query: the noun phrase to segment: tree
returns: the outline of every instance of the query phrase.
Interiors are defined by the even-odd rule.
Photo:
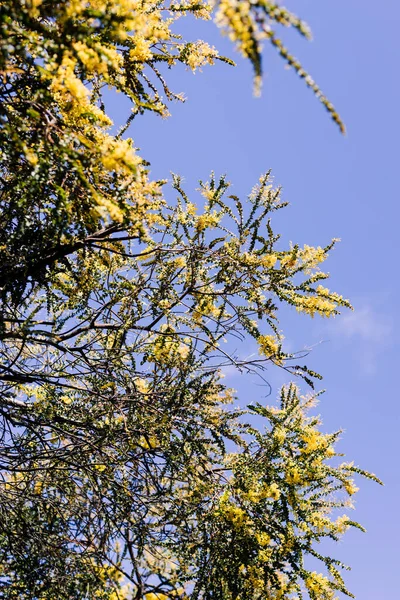
[[[343,126],[332,105],[277,37],[274,26],[289,25],[308,37],[310,32],[301,20],[275,3],[222,1],[213,8],[202,2],[164,4],[134,0],[72,0],[65,2],[18,0],[1,3],[1,213],[0,412],[1,416],[0,545],[0,599],[118,599],[215,598],[222,599],[295,598],[332,599],[337,591],[348,593],[340,573],[342,562],[316,551],[316,543],[326,536],[336,540],[349,526],[362,527],[339,511],[356,491],[354,473],[378,479],[350,463],[336,464],[334,444],[341,433],[322,434],[319,417],[307,416],[319,393],[303,396],[294,382],[283,388],[277,408],[254,402],[245,409],[231,407],[235,392],[222,383],[225,366],[261,374],[272,364],[311,386],[318,375],[303,365],[303,357],[286,353],[278,326],[279,305],[285,303],[310,315],[333,316],[349,302],[319,283],[328,276],[318,268],[334,245],[280,248],[270,220],[273,212],[285,206],[266,173],[244,201],[228,193],[229,185],[223,177],[201,182],[202,208],[188,197],[178,176],[171,182],[178,198],[169,205],[162,196],[163,182],[151,181],[146,163],[124,135],[133,119],[147,110],[166,115],[168,101],[179,98],[168,87],[162,71],[180,62],[194,70],[216,60],[230,61],[204,42],[186,42],[172,31],[176,21],[186,12],[205,20],[215,11],[217,22],[253,65],[257,87],[261,73],[261,40],[268,40],[314,91],[343,130]],[[132,113],[116,135],[110,134],[111,122],[105,111],[103,89],[108,85],[132,99]],[[259,347],[259,358],[245,362],[230,351],[229,340],[248,337]],[[324,575],[308,569],[307,556],[317,557],[325,567]],[[256,414],[266,427],[258,430],[245,421],[248,414]]]

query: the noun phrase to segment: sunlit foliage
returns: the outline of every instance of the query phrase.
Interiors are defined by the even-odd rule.
[[[286,206],[267,172],[244,200],[232,195],[225,177],[200,182],[197,198],[189,197],[178,175],[172,181],[174,199],[167,203],[163,193],[164,182],[151,181],[147,165],[125,134],[134,119],[146,110],[168,116],[167,103],[178,98],[166,85],[167,69],[180,62],[192,70],[226,59],[204,41],[185,41],[177,32],[180,18],[189,13],[200,19],[214,18],[253,65],[258,85],[261,74],[261,43],[268,40],[316,93],[342,128],[341,121],[326,98],[281,43],[275,30],[283,24],[309,37],[307,25],[285,9],[270,2],[151,2],[134,0],[0,1],[0,159],[1,163],[0,306],[0,598],[21,600],[122,599],[164,600],[168,598],[247,600],[290,598],[333,599],[337,592],[348,593],[341,575],[344,564],[316,549],[322,538],[338,539],[349,527],[362,527],[348,516],[357,474],[377,479],[351,464],[338,461],[335,446],[340,433],[323,434],[319,417],[308,414],[319,394],[304,396],[293,382],[281,390],[278,406],[259,398],[241,398],[223,381],[226,367],[265,377],[266,368],[280,368],[312,390],[318,375],[304,365],[304,356],[287,352],[279,323],[281,304],[310,316],[332,317],[349,302],[320,283],[329,277],[321,268],[336,240],[322,247],[283,245],[272,226],[273,213]],[[132,101],[132,113],[116,135],[106,112],[104,90],[109,87]],[[243,339],[256,351],[249,360],[231,348]],[[319,559],[322,572],[311,570],[307,557]]]

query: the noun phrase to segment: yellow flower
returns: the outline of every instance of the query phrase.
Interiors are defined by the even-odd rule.
[[[270,536],[265,532],[256,532],[255,536],[257,541],[259,544],[259,545],[263,547],[268,546],[271,540]]]
[[[269,495],[272,499],[277,500],[280,498],[281,493],[276,483],[272,483],[270,487],[269,494]]]
[[[140,35],[136,35],[133,39],[134,43],[134,47],[130,50],[129,55],[131,59],[137,61],[144,62],[151,59],[153,55],[150,49],[150,42]]]
[[[262,497],[259,490],[256,489],[252,489],[247,492],[242,494],[243,497],[250,502],[254,503],[258,503]]]
[[[186,206],[186,210],[187,214],[191,215],[191,216],[195,215],[197,210],[196,206],[192,203],[188,202]]]
[[[174,262],[176,267],[181,268],[185,267],[186,265],[186,259],[183,257],[177,257]]]
[[[303,249],[299,250],[298,255],[302,262],[307,264],[307,270],[316,267],[324,261],[327,257],[327,253],[320,247],[316,248],[305,244]]]
[[[166,309],[170,308],[171,305],[169,301],[165,299],[162,299],[158,304],[158,306],[162,309]]]
[[[137,391],[144,394],[148,393],[149,389],[149,387],[148,383],[145,379],[141,378],[137,378],[134,382],[135,383],[135,387]]]
[[[218,56],[218,52],[215,48],[210,46],[206,42],[200,41],[196,41],[198,42],[190,44],[190,46],[186,46],[182,47],[183,53],[183,58],[187,65],[191,68],[193,72],[198,68],[206,64],[212,65]]]
[[[329,579],[322,575],[314,572],[305,580],[306,588],[317,598],[321,600],[334,600],[335,595],[332,589],[331,590]]]
[[[331,457],[335,456],[336,453],[334,447],[332,446],[328,446],[325,453],[327,457]]]
[[[337,518],[336,522],[335,523],[336,529],[338,533],[345,533],[349,526],[348,521],[349,523],[349,519],[346,514],[342,516]]]
[[[154,435],[150,435],[146,437],[145,436],[141,436],[139,440],[139,444],[145,449],[151,449],[155,448],[158,444],[159,443],[157,437]]]
[[[271,335],[262,335],[258,337],[257,341],[259,345],[259,353],[264,356],[269,357],[276,355],[279,351],[279,343],[275,336]]]
[[[37,165],[39,160],[37,154],[31,150],[27,149],[26,149],[24,153],[25,153],[25,157],[28,162],[34,167]]]
[[[107,71],[107,64],[97,51],[80,41],[73,43],[73,47],[76,52],[79,59],[89,72],[106,73]]]
[[[268,254],[264,256],[263,256],[260,261],[263,266],[270,268],[274,267],[277,261],[277,256],[276,256],[273,254]]]
[[[272,554],[272,550],[270,549],[266,550],[260,550],[258,553],[258,560],[263,563],[267,563],[271,560]]]
[[[214,211],[212,214],[208,213],[204,213],[203,215],[199,215],[196,220],[196,228],[198,232],[204,231],[207,228],[213,228],[217,226],[221,217]]]
[[[101,149],[101,160],[104,167],[110,171],[126,170],[130,171],[135,170],[140,162],[140,160],[128,140],[118,140],[109,136],[104,139]]]
[[[144,595],[145,600],[168,600],[169,596],[159,592],[155,593],[148,593]]]
[[[60,397],[60,399],[64,404],[68,405],[72,403],[72,398],[70,396],[64,395]]]
[[[345,489],[346,491],[350,496],[355,494],[360,489],[356,486],[355,486],[353,481],[349,481],[349,482],[345,484]]]
[[[273,436],[276,441],[280,444],[281,444],[285,441],[286,437],[286,433],[284,429],[280,427],[277,427],[274,431]]]
[[[264,485],[260,490],[258,494],[259,498],[259,500],[267,498],[271,498],[274,500],[278,500],[280,497],[281,493],[279,488],[277,484],[275,483],[270,484],[272,485]]]
[[[309,520],[312,526],[313,525],[319,532],[330,531],[328,530],[332,528],[332,522],[326,517],[322,514],[318,512],[317,512],[310,514]]]
[[[66,53],[61,64],[58,68],[52,81],[50,88],[53,92],[59,92],[62,94],[69,93],[73,99],[84,103],[88,102],[90,91],[74,73],[74,69],[76,65],[76,61],[71,58],[71,56]]]
[[[293,268],[296,264],[297,260],[295,256],[294,257],[292,253],[288,253],[288,254],[284,256],[280,259],[281,269],[282,267]]]
[[[302,480],[300,473],[296,467],[294,467],[287,472],[285,478],[286,482],[292,485],[300,484]]]
[[[37,18],[40,14],[38,9],[39,7],[43,2],[43,0],[29,0],[27,3],[29,15],[33,18]]]
[[[95,469],[100,472],[102,472],[107,469],[106,465],[102,464],[97,464],[96,466],[95,464]]]
[[[321,285],[318,285],[316,289],[317,293],[321,296],[329,296],[330,294],[330,290],[327,288]]]
[[[179,358],[183,359],[183,360],[187,358],[189,354],[189,347],[186,345],[180,344],[177,350],[177,354],[181,357]]]
[[[34,488],[33,490],[34,494],[39,494],[42,492],[43,486],[44,484],[42,480],[40,480],[35,483]]]
[[[319,449],[326,447],[327,443],[325,437],[318,430],[312,429],[307,431],[302,434],[301,439],[306,443],[306,447],[301,449],[301,452],[307,454]]]

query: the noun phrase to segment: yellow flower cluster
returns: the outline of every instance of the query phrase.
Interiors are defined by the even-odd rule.
[[[354,483],[352,480],[345,484],[345,489],[346,491],[350,496],[355,494],[359,489]]]
[[[273,437],[280,445],[284,442],[286,438],[286,434],[285,430],[281,427],[276,427],[273,433]]]
[[[262,201],[263,205],[279,205],[280,197],[280,191],[278,188],[274,188],[271,182],[271,177],[269,173],[264,175],[260,176],[258,183],[253,187],[249,196],[249,199],[254,202],[258,197]]]
[[[219,55],[218,51],[213,47],[203,41],[200,40],[187,46],[180,47],[183,52],[184,62],[195,72],[197,68],[200,68],[206,64],[213,65],[216,59]]]
[[[327,252],[321,247],[313,247],[308,245],[304,245],[303,249],[299,249],[288,252],[280,258],[280,263],[282,268],[285,267],[289,269],[295,268],[296,269],[303,266],[306,273],[310,273],[314,270],[318,270],[318,266],[325,261],[328,256]]]
[[[43,0],[28,0],[26,3],[27,5],[29,17],[30,16],[33,18],[37,18],[40,14],[38,9],[43,2]]]
[[[109,598],[109,600],[130,600],[128,599],[132,597],[132,590],[130,584],[126,584],[111,592],[111,594]]]
[[[201,232],[208,228],[213,228],[217,226],[220,220],[221,216],[217,214],[214,210],[213,213],[207,213],[207,212],[202,215],[200,215],[196,218],[195,223],[196,231]]]
[[[264,492],[268,495],[265,497],[271,498],[274,500],[278,500],[280,497],[281,493],[277,484],[276,483],[272,483],[269,487],[268,491]]]
[[[273,254],[267,254],[263,256],[262,256],[260,260],[261,265],[267,268],[273,268],[275,265],[277,261],[277,256]]]
[[[262,500],[270,498],[274,500],[278,500],[280,498],[281,492],[277,484],[275,482],[269,485],[257,486],[247,492],[241,492],[242,498],[248,501],[253,503],[257,503]]]
[[[193,216],[196,214],[197,209],[196,205],[190,202],[188,202],[186,206],[186,211],[188,215]]]
[[[233,524],[233,526],[240,529],[244,526],[251,524],[251,521],[246,513],[243,509],[232,503],[228,501],[221,499],[219,506],[218,513],[222,516],[227,520]]]
[[[112,589],[111,594],[106,596],[111,600],[128,600],[131,596],[132,592],[132,588],[130,584],[121,585],[124,579],[123,571],[118,567],[121,565],[112,566],[108,565],[100,566],[92,561],[91,567],[96,573],[99,578],[107,587],[107,591],[109,591],[108,586],[111,585]],[[94,591],[93,598],[100,598],[104,597],[104,589]]]
[[[171,597],[159,592],[155,593],[148,593],[144,595],[145,600],[167,600]]]
[[[152,60],[154,52],[162,52],[171,66],[181,57],[182,43],[178,42],[178,36],[172,36],[171,27],[175,20],[189,11],[201,18],[208,18],[212,7],[206,3],[175,2],[168,15],[150,0],[69,0],[54,7],[58,30],[57,34],[62,38],[71,27],[71,22],[82,25],[82,33],[69,39],[54,51],[38,32],[32,32],[36,42],[32,46],[43,63],[40,72],[46,80],[63,117],[66,132],[72,129],[71,150],[78,146],[77,142],[83,144],[87,156],[92,155],[93,169],[100,177],[102,165],[106,171],[115,171],[122,176],[135,174],[140,163],[130,142],[105,134],[104,129],[111,126],[112,122],[97,105],[97,91],[106,84],[131,96],[139,107],[143,101],[146,108],[165,114],[167,110],[155,89],[143,99],[141,95],[132,96],[132,78],[138,77],[138,66],[129,63],[144,63]],[[212,63],[218,55],[217,51],[206,43],[199,41],[192,44],[185,44],[185,62],[194,70],[203,64]],[[121,222],[124,216],[114,198],[105,196],[97,185],[88,185],[99,216]],[[142,203],[147,195],[147,177],[145,181],[137,181],[129,184],[132,199]],[[207,215],[200,218],[197,225],[199,231],[217,224],[219,218],[215,215]],[[34,168],[39,161],[35,148],[26,148],[26,159]],[[32,16],[38,16],[42,1],[30,0],[27,9]],[[144,206],[137,222],[147,218],[148,211]],[[97,31],[103,27],[106,35],[91,35],[90,30]]]
[[[186,266],[187,262],[185,257],[176,257],[178,258],[174,259],[174,263],[177,268],[182,268]]]
[[[335,526],[337,533],[342,534],[344,533],[348,530],[349,526],[349,519],[347,515],[342,515],[336,519]]]
[[[271,537],[265,532],[256,532],[255,535],[257,541],[260,546],[264,548],[265,547],[269,545],[271,541]]]
[[[110,171],[117,171],[121,170],[130,171],[135,171],[136,167],[140,164],[141,160],[135,153],[133,148],[131,140],[116,139],[110,136],[104,139],[101,148],[101,159],[105,168]]]
[[[145,61],[149,60],[154,56],[150,48],[151,42],[145,39],[143,35],[136,35],[134,39],[134,45],[131,49],[129,53],[130,58],[135,61],[145,62]]]
[[[199,324],[202,322],[203,318],[216,317],[220,314],[220,309],[214,305],[214,297],[208,296],[210,297],[202,297],[196,306],[192,313],[192,318],[194,323]],[[217,346],[216,342],[213,346]]]
[[[219,3],[215,21],[218,26],[222,28],[224,33],[226,32],[230,40],[234,42],[238,50],[244,58],[248,58],[252,64],[255,72],[254,83],[254,91],[256,95],[260,95],[261,85],[261,63],[260,56],[261,48],[260,41],[265,35],[256,24],[253,12],[253,3],[247,0],[222,0]]]
[[[302,453],[307,454],[311,453],[317,450],[326,449],[328,445],[326,438],[322,433],[315,429],[308,429],[302,434],[301,438],[307,445],[302,449]]]
[[[326,509],[325,512],[314,512],[309,515],[306,523],[301,524],[300,528],[309,533],[310,531],[310,526],[316,530],[318,534],[325,533],[337,535],[342,535],[348,530],[350,521],[347,515],[343,515],[339,517],[334,521],[326,515],[331,511]]]
[[[131,31],[139,31],[146,37],[150,38],[150,34],[155,41],[169,39],[169,24],[170,20],[165,21],[162,17],[161,11],[155,9],[154,4],[147,0],[140,2],[136,0],[69,0],[65,8],[65,14],[66,18],[78,20],[89,9],[95,10],[98,15],[107,15],[111,23],[112,28],[110,32],[115,41],[123,42],[132,35]]]
[[[293,268],[297,266],[297,262],[296,255],[292,252],[288,252],[288,253],[281,257],[280,260],[280,264],[281,268]]]
[[[216,21],[217,25],[227,30],[229,39],[236,43],[239,50],[244,57],[251,57],[254,52],[254,45],[255,45],[251,15],[251,3],[246,0],[239,0],[235,2],[227,0],[222,0],[219,4],[216,16]]]
[[[313,571],[305,581],[306,587],[311,593],[313,598],[320,600],[334,600],[335,596],[334,592],[331,587],[329,579],[323,575]]]
[[[316,268],[320,264],[327,258],[327,254],[322,247],[318,247],[316,248],[308,245],[304,245],[304,247],[298,251],[298,257],[302,263],[307,265],[307,269]]]
[[[180,343],[176,336],[165,334],[167,335],[157,335],[149,349],[149,360],[157,363],[161,365],[169,365],[178,364],[182,361],[186,360],[190,352],[190,347],[188,342]]]
[[[334,529],[334,523],[325,515],[320,512],[313,512],[308,518],[310,524],[320,533]]]
[[[66,395],[62,395],[60,398],[60,399],[64,404],[68,405],[72,403],[73,399],[71,396]]]
[[[55,71],[53,74],[50,89],[54,92],[58,92],[62,95],[68,93],[73,101],[81,102],[84,104],[88,103],[89,90],[75,73],[76,62],[70,53],[65,52],[61,63],[59,66],[55,65],[48,65],[49,75],[55,67]]]
[[[264,571],[262,567],[254,565],[249,565],[247,568],[247,574],[246,581],[247,585],[251,590],[255,592],[259,592],[263,590],[265,586],[265,582]]]
[[[279,342],[275,336],[271,335],[260,335],[257,340],[259,347],[259,353],[267,357],[275,356],[279,354],[280,347]]]
[[[123,580],[124,576],[120,569],[116,568],[115,566],[107,565],[100,566],[92,561],[92,567],[95,571],[100,580],[104,582],[108,582],[111,581],[117,583]]]
[[[134,381],[136,391],[137,391],[142,394],[147,394],[149,391],[149,385],[147,380],[142,378],[136,378]]]
[[[291,485],[301,485],[302,483],[302,476],[299,470],[295,467],[292,467],[287,470],[285,477],[285,481]]]
[[[93,46],[89,46],[85,43],[81,41],[76,41],[72,45],[78,59],[84,66],[89,75],[95,73],[99,75],[108,76],[109,68],[110,66],[114,71],[122,68],[123,60],[122,56],[118,53],[114,47],[97,44],[93,44]]]
[[[297,311],[306,313],[313,317],[317,314],[328,318],[337,314],[338,306],[343,305],[348,305],[348,302],[343,299],[343,297],[336,293],[330,291],[322,286],[318,286],[316,290],[317,295],[311,296],[302,295],[291,292],[288,294],[289,298],[296,307]]]
[[[271,268],[274,267],[278,259],[278,257],[274,254],[267,254],[263,256],[253,253],[248,252],[244,252],[241,256],[241,261],[247,265],[256,267],[259,266],[267,268]]]
[[[26,160],[34,167],[38,164],[39,160],[38,155],[28,147],[24,146],[23,150]]]
[[[147,436],[141,436],[139,440],[139,445],[143,448],[147,450],[150,450],[155,448],[159,445],[159,441],[156,435],[149,435]]]

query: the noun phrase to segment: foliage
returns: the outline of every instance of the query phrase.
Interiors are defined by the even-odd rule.
[[[219,56],[218,51],[203,41],[185,41],[173,31],[176,21],[188,12],[201,19],[208,19],[214,9],[205,2],[173,2],[165,7],[162,3],[134,0],[72,0],[65,2],[38,0],[7,0],[0,3],[0,69],[2,76],[0,92],[2,200],[7,206],[0,238],[0,279],[4,290],[16,299],[25,293],[28,282],[42,281],[47,267],[82,246],[91,246],[90,236],[105,236],[119,224],[127,225],[140,231],[147,214],[161,191],[156,182],[149,181],[143,161],[136,153],[131,140],[110,134],[111,121],[104,111],[104,88],[110,86],[130,99],[133,106],[127,126],[137,114],[149,110],[167,116],[167,101],[180,98],[167,87],[162,71],[180,62],[193,70],[218,59],[233,62]],[[338,123],[343,127],[334,109],[298,63],[284,48],[271,27],[274,23],[293,27],[308,37],[308,28],[292,14],[270,2],[228,1],[215,6],[217,21],[237,44],[242,53],[251,60],[258,80],[261,73],[261,41],[265,38],[277,46],[284,57],[311,86]]]
[[[311,385],[318,376],[301,363],[301,357],[286,352],[278,319],[281,303],[310,315],[332,316],[350,303],[320,283],[328,276],[319,269],[336,240],[324,247],[292,246],[283,250],[271,224],[272,214],[284,205],[268,174],[262,177],[245,202],[229,194],[229,185],[223,177],[199,184],[204,206],[190,200],[176,175],[172,181],[177,200],[168,204],[162,195],[163,182],[151,182],[146,164],[124,134],[134,117],[147,110],[166,115],[166,101],[176,98],[163,79],[162,69],[182,62],[193,70],[223,57],[204,42],[186,42],[174,32],[177,19],[187,13],[206,19],[212,14],[253,65],[257,78],[261,73],[261,40],[270,40],[302,77],[306,75],[280,44],[272,25],[289,25],[308,36],[306,25],[275,3],[222,2],[213,7],[201,2],[164,4],[133,0],[72,0],[64,2],[23,0],[0,2],[1,127],[0,340],[0,407],[2,434],[0,445],[0,599],[82,599],[251,598],[333,598],[336,591],[347,592],[339,571],[341,562],[318,553],[315,546],[324,536],[336,540],[348,527],[360,525],[336,511],[352,505],[347,498],[355,493],[354,473],[377,479],[350,464],[337,464],[334,445],[340,433],[322,434],[318,417],[306,416],[317,395],[303,398],[294,383],[282,389],[278,409],[253,402],[246,408],[231,407],[236,394],[223,383],[224,367],[262,374],[272,364]],[[130,98],[133,108],[125,126],[114,136],[103,102],[106,85]],[[260,349],[257,357],[247,361],[230,349],[233,339],[249,340]],[[327,573],[312,572],[306,556],[320,558]],[[254,413],[266,428],[260,431],[247,422]],[[321,98],[334,118],[341,123],[329,102]]]

